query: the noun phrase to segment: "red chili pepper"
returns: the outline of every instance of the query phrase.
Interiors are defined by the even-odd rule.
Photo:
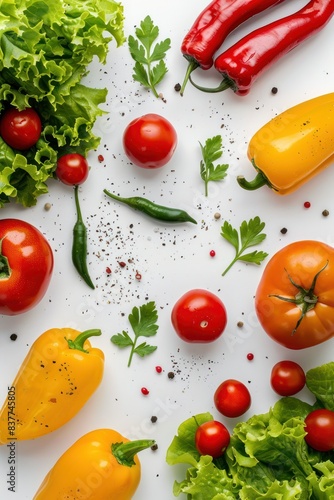
[[[213,0],[199,15],[183,40],[181,47],[182,54],[189,62],[188,68],[180,92],[181,96],[189,78],[190,73],[199,66],[205,70],[212,68],[214,55],[220,47],[227,36],[238,26],[253,16],[285,0]]]
[[[248,34],[217,57],[215,61],[215,67],[223,76],[223,81],[219,86],[213,89],[198,86],[190,79],[195,87],[206,92],[218,92],[230,88],[238,95],[244,95],[248,94],[252,85],[263,72],[270,67],[280,58],[296,47],[303,41],[320,31],[330,20],[334,13],[334,0],[311,0],[307,5],[295,13],[273,22]]]

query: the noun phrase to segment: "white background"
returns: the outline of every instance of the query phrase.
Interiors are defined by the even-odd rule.
[[[12,317],[1,316],[0,357],[1,374],[0,399],[5,400],[7,390],[34,340],[48,328],[69,326],[79,329],[102,328],[103,336],[92,340],[93,345],[104,349],[106,361],[103,382],[86,406],[72,421],[54,433],[31,442],[17,444],[17,493],[8,493],[6,481],[8,449],[0,448],[0,499],[32,499],[45,475],[64,451],[85,432],[102,427],[114,428],[127,437],[156,439],[159,449],[141,452],[142,478],[135,500],[172,499],[173,480],[183,478],[183,467],[169,467],[165,461],[166,451],[180,423],[193,414],[208,411],[220,419],[213,405],[213,392],[225,378],[236,378],[246,383],[252,394],[252,406],[243,418],[266,411],[277,398],[269,386],[270,369],[280,359],[296,360],[305,370],[333,359],[333,341],[304,351],[289,351],[270,340],[259,326],[255,315],[253,298],[264,267],[237,263],[224,278],[220,275],[234,255],[234,250],[219,234],[225,219],[238,229],[242,221],[258,216],[266,223],[266,239],[259,248],[271,256],[288,243],[302,239],[316,239],[334,245],[334,171],[332,166],[290,196],[281,197],[265,187],[256,192],[246,192],[237,185],[236,176],[241,173],[252,179],[254,171],[246,155],[248,142],[257,129],[276,114],[299,102],[333,90],[333,19],[325,29],[280,60],[256,82],[248,96],[240,97],[229,90],[219,94],[202,94],[189,84],[182,98],[174,89],[174,84],[182,82],[187,64],[180,51],[181,40],[207,2],[203,0],[158,2],[154,0],[124,0],[126,36],[134,33],[135,26],[148,14],[159,27],[161,38],[171,37],[172,45],[166,60],[169,71],[159,88],[166,100],[157,99],[132,79],[133,62],[126,44],[118,49],[112,43],[107,65],[94,64],[87,79],[89,85],[108,88],[107,115],[98,119],[95,131],[101,138],[100,148],[88,156],[91,169],[89,180],[80,188],[81,208],[87,224],[89,240],[89,267],[97,288],[92,292],[77,275],[71,261],[71,243],[75,214],[73,190],[55,181],[49,183],[49,194],[40,198],[36,207],[27,209],[11,204],[2,209],[1,217],[17,217],[34,224],[48,239],[54,251],[55,267],[51,284],[42,302],[30,312]],[[216,293],[225,302],[229,321],[224,335],[213,344],[199,345],[183,343],[174,332],[169,319],[172,307],[181,294],[193,288],[204,288]],[[179,142],[174,157],[168,165],[155,171],[144,170],[130,164],[122,149],[122,132],[132,119],[148,112],[161,114],[171,121],[177,130]],[[157,352],[143,359],[135,357],[131,367],[127,368],[128,351],[122,351],[109,342],[112,335],[130,328],[127,318],[133,307],[141,305],[148,300],[156,301],[159,317],[159,332],[150,342],[158,345]],[[185,209],[198,221],[197,226],[190,224],[175,225],[158,222],[106,198],[103,193],[104,188],[125,196],[144,196],[158,203]],[[199,175],[200,150],[198,142],[218,134],[222,134],[224,149],[222,162],[230,165],[227,178],[219,183],[209,183],[209,197],[204,197],[204,184]],[[298,9],[307,2],[295,0],[274,8],[243,25],[226,40],[224,48],[254,28]],[[213,69],[201,75],[199,71],[193,77],[214,87],[220,80]],[[151,393],[145,397],[140,390],[144,385]],[[231,430],[237,421],[224,419]],[[156,374],[155,365],[162,365],[163,373]],[[247,361],[247,352],[254,353],[254,361]],[[52,203],[51,211],[45,211],[44,203]],[[18,334],[16,342],[10,340],[10,333]],[[119,268],[118,261],[128,262],[125,268]],[[142,275],[141,282],[135,279],[136,270]],[[273,86],[279,88],[276,96],[270,92]],[[213,218],[216,211],[222,215],[220,221]],[[321,215],[324,209],[330,210],[328,218]],[[167,376],[169,371],[176,373],[172,381]],[[154,425],[150,420],[154,414],[159,418]],[[303,207],[305,201],[312,203],[308,210]],[[103,154],[104,162],[98,162],[98,154]],[[307,399],[309,394],[304,390],[300,396]],[[216,257],[209,257],[210,250],[215,250]],[[244,323],[243,329],[236,326],[239,320]],[[284,227],[289,231],[284,235],[279,231]],[[106,274],[106,266],[112,270],[111,276]]]

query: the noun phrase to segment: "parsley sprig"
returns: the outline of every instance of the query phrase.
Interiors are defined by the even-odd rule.
[[[154,352],[158,347],[150,345],[145,342],[138,345],[137,344],[139,337],[151,337],[157,334],[158,328],[157,322],[158,316],[155,301],[150,302],[146,303],[139,307],[134,307],[128,317],[131,326],[134,333],[134,338],[132,339],[128,333],[123,330],[122,332],[112,336],[110,340],[114,344],[121,348],[131,347],[131,349],[128,361],[128,368],[131,364],[133,356],[135,354],[143,357]]]
[[[131,56],[136,61],[133,69],[134,71],[133,76],[134,80],[151,90],[158,99],[160,96],[155,88],[164,77],[168,70],[164,60],[166,53],[171,47],[171,40],[168,38],[153,45],[159,35],[159,28],[155,26],[150,16],[146,16],[145,18],[135,30],[135,34],[138,39],[131,35],[128,38],[128,44]]]
[[[222,274],[224,276],[234,264],[239,260],[252,263],[259,265],[268,255],[268,254],[262,251],[255,251],[247,253],[244,253],[248,248],[259,244],[266,238],[266,234],[262,232],[265,226],[265,223],[261,221],[259,217],[257,216],[247,221],[242,221],[239,232],[229,223],[226,220],[221,228],[221,236],[230,243],[232,244],[235,249],[236,253],[234,258]]]
[[[208,196],[208,183],[211,181],[221,181],[226,177],[226,173],[229,166],[228,164],[219,164],[215,166],[214,162],[221,158],[223,153],[222,144],[222,137],[218,135],[207,139],[204,146],[199,142],[201,149],[202,155],[202,159],[200,163],[200,171],[201,177],[204,181],[205,185],[205,196]]]

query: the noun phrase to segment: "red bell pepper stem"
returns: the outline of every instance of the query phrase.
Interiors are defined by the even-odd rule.
[[[199,15],[196,19],[191,28],[184,38],[180,48],[183,55],[189,62],[185,77],[180,92],[182,96],[191,72],[198,67],[206,70],[212,67],[215,53],[219,49],[226,38],[234,29],[253,16],[262,12],[271,7],[285,0],[213,0]]]
[[[334,0],[311,0],[305,7],[294,13],[251,32],[218,56],[214,63],[215,67],[223,77],[223,83],[213,89],[194,85],[204,92],[218,92],[230,87],[237,95],[245,95],[249,93],[252,85],[263,72],[275,63],[279,59],[308,38],[320,31],[330,20],[334,13]]]

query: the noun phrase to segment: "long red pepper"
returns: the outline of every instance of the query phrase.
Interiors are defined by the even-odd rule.
[[[334,13],[334,0],[311,0],[306,6],[293,14],[273,22],[254,31],[244,37],[216,58],[214,66],[223,76],[223,80],[219,86],[213,89],[198,86],[190,79],[194,86],[205,92],[220,92],[230,87],[238,95],[245,95],[249,93],[252,85],[264,71],[270,67],[281,57],[296,47],[302,42],[322,29],[330,20]]]
[[[285,0],[213,0],[199,15],[189,31],[184,38],[181,47],[181,51],[183,55],[189,62],[188,68],[180,92],[182,96],[191,72],[199,66],[205,70],[211,68],[213,64],[213,58],[216,52],[221,46],[226,37],[238,26],[253,16]]]

